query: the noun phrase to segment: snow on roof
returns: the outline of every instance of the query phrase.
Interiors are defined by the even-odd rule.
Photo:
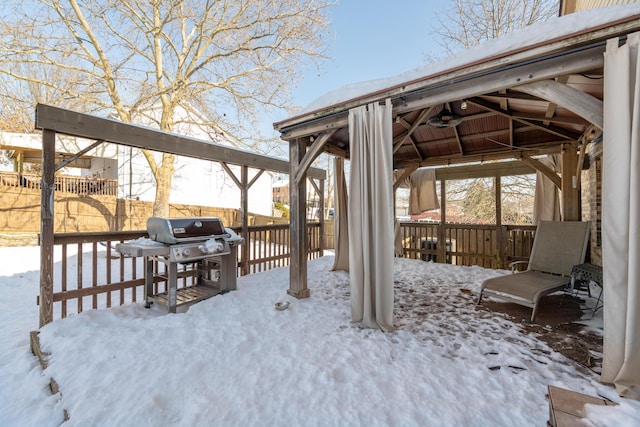
[[[411,81],[420,80],[487,58],[499,56],[503,57],[526,48],[557,39],[562,39],[582,32],[611,24],[622,19],[627,19],[636,15],[640,18],[640,4],[612,6],[575,13],[533,24],[469,49],[459,54],[391,77],[346,85],[322,96],[313,101],[292,117],[297,117],[370,94],[374,92],[399,86]]]

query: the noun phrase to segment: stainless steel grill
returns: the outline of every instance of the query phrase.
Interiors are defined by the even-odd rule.
[[[150,217],[147,222],[148,239],[142,239],[116,245],[116,250],[125,255],[145,258],[145,306],[149,307],[154,301],[167,306],[170,312],[175,313],[180,306],[187,306],[220,293],[236,289],[237,267],[237,246],[245,241],[231,229],[225,228],[220,218],[168,218]],[[177,289],[178,264],[192,264],[196,273],[196,285]],[[167,292],[154,294],[153,285],[157,278],[167,281]],[[153,261],[164,263],[168,267],[166,276],[154,272]]]

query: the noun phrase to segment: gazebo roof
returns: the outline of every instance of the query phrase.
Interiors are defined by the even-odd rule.
[[[597,9],[569,15],[534,25],[484,44],[451,58],[389,78],[347,86],[320,98],[294,116],[273,124],[285,140],[303,139],[309,145],[322,138],[324,151],[349,158],[348,109],[391,98],[393,105],[394,168],[410,168],[512,158],[520,158],[559,152],[564,144],[572,144],[598,136],[602,127],[603,67],[606,40],[640,31],[640,4]],[[446,109],[459,119],[458,125],[429,126],[427,121]]]

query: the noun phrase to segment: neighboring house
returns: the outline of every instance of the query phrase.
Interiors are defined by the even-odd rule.
[[[288,179],[279,179],[273,183],[273,202],[278,203],[289,204],[289,183]]]
[[[155,181],[145,158],[139,149],[109,144],[102,144],[73,164],[74,168],[66,168],[62,174],[107,179],[118,179],[118,198],[139,200],[153,202],[155,198]],[[176,159],[170,199],[170,203],[236,209],[240,207],[240,190],[219,163],[182,157]],[[17,134],[1,133],[0,138],[0,149],[8,150],[15,163],[14,170],[21,171],[21,163],[38,163],[41,157],[42,137],[39,133],[33,134]],[[185,135],[223,145],[242,148],[233,138],[220,129],[212,129],[184,122],[198,122],[196,115],[181,108],[176,112],[178,118],[174,133]],[[272,210],[271,190],[272,176],[270,172],[265,172],[256,181],[249,190],[248,204],[249,212],[264,215],[271,216]],[[57,150],[60,158],[69,157],[93,142],[74,138],[59,138]],[[240,175],[239,167],[228,166],[239,179]],[[249,181],[258,171],[249,169]],[[160,162],[161,154],[155,153],[155,159]],[[154,110],[149,110],[149,116],[154,116]],[[152,127],[151,120],[138,120],[147,122]]]
[[[279,179],[273,183],[273,203],[282,203],[288,206],[289,205],[290,187],[288,179]],[[320,202],[319,197],[312,185],[307,184],[307,219],[316,220],[320,218]],[[333,218],[333,208],[329,209],[325,206],[325,216],[331,219]]]
[[[578,12],[591,9],[615,5],[638,3],[638,0],[561,0],[560,5],[560,11],[559,15],[562,16],[572,13]]]

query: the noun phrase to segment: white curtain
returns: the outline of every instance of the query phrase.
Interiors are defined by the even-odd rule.
[[[536,174],[536,180],[533,219],[533,223],[536,224],[541,220],[550,221],[560,221],[561,217],[559,189],[546,175],[538,171]],[[542,163],[557,173],[561,172],[561,163],[559,155],[549,155],[538,160]]]
[[[408,213],[411,215],[418,215],[423,212],[440,208],[436,187],[436,173],[435,169],[418,169],[400,183],[398,188],[406,188],[410,190],[409,197],[409,208]],[[393,172],[394,182],[404,173],[404,169],[399,169]]]
[[[383,106],[375,103],[349,110],[349,131],[351,164],[348,209],[349,241],[349,264],[352,314],[352,321],[361,322],[368,327],[380,328],[386,331],[393,331],[393,308],[394,300],[393,277],[394,237],[393,220],[392,109],[392,103],[388,99]]]
[[[410,175],[409,181],[410,183],[409,210],[409,214],[414,215],[418,215],[423,212],[440,208],[436,190],[436,174],[435,169],[418,169]]]
[[[335,255],[334,264],[332,270],[340,270],[349,271],[349,236],[348,227],[347,198],[347,190],[344,169],[344,159],[335,156],[334,161],[334,187],[335,201],[334,224],[334,235]]]
[[[624,45],[619,46],[619,39],[608,40],[605,55],[603,173],[602,202],[603,216],[602,228],[603,244],[604,296],[605,303],[604,320],[604,355],[602,381],[615,384],[620,396],[640,399],[640,62],[638,51],[640,44],[640,32],[629,36]]]

